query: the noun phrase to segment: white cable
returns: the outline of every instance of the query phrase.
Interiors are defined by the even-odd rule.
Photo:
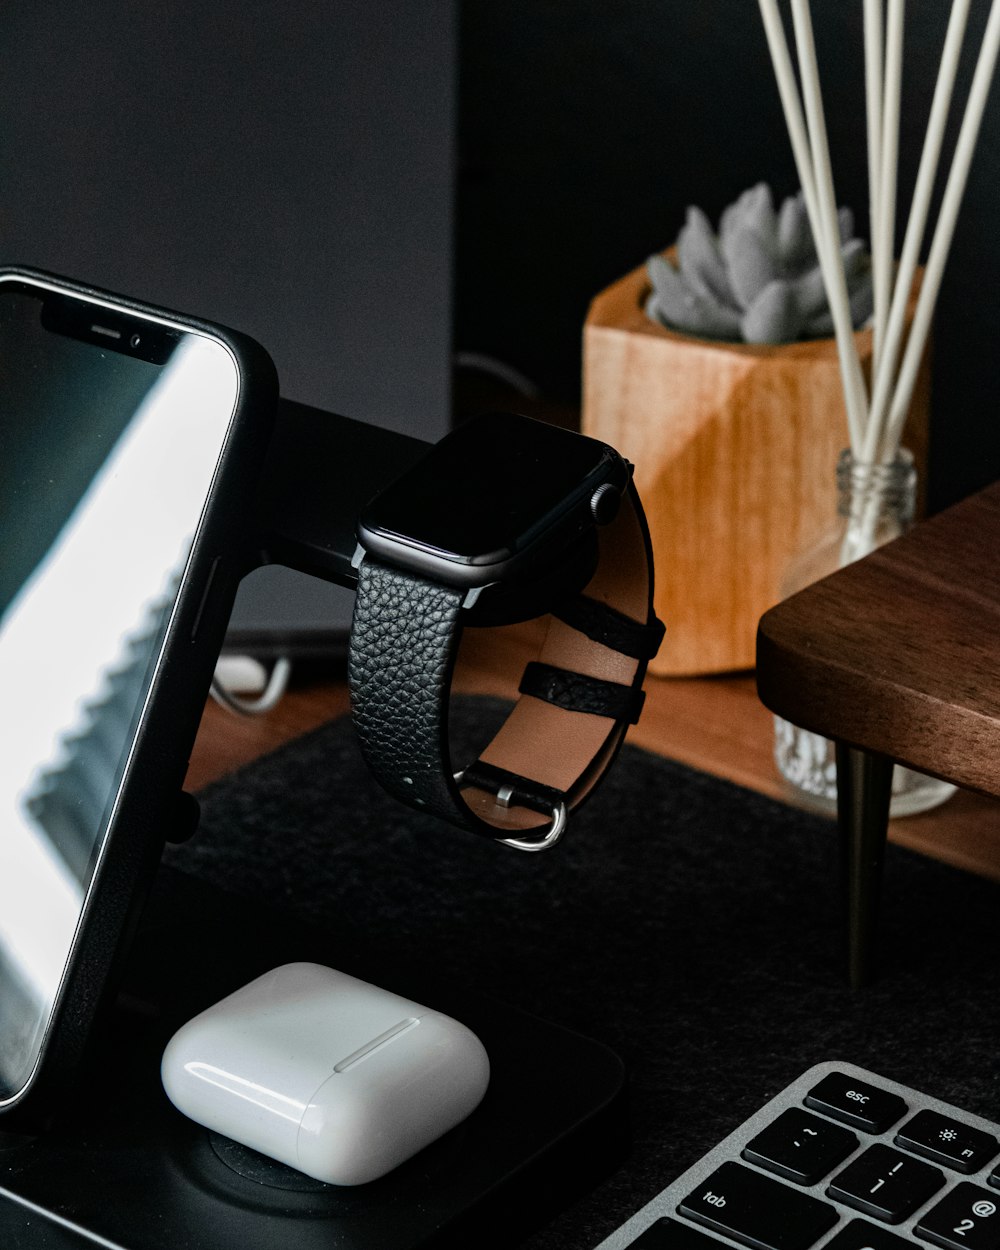
[[[245,716],[260,716],[272,710],[283,696],[287,688],[292,669],[291,661],[286,657],[281,657],[275,662],[266,687],[261,695],[254,699],[247,699],[231,693],[218,678],[213,677],[210,689],[211,695],[218,703],[234,713]]]
[[[539,389],[533,381],[513,366],[492,356],[483,353],[471,351],[463,351],[454,354],[454,364],[459,368],[485,373],[502,381],[527,398],[533,399],[538,398]]]

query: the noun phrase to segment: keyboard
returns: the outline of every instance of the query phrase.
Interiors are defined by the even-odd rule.
[[[754,1250],[888,1250],[934,1246],[957,1250],[1000,1250],[1000,1126],[851,1064],[825,1062],[804,1073],[602,1242],[597,1250],[716,1250],[720,1247],[750,1247]]]

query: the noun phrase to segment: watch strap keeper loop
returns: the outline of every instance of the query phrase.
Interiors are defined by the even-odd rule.
[[[527,663],[518,691],[570,711],[593,714],[633,725],[639,719],[645,696],[641,688],[621,684],[536,661]]]
[[[501,806],[522,806],[543,814],[550,814],[566,801],[566,795],[562,791],[508,770],[478,760],[464,769],[460,776],[460,787],[472,787],[496,795]]]
[[[665,633],[665,625],[653,614],[647,622],[637,621],[603,602],[581,594],[565,600],[552,610],[553,616],[590,639],[619,653],[638,660],[650,660],[656,655]]]

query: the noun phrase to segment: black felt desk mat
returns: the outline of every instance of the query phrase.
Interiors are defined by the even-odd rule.
[[[880,982],[852,995],[841,978],[835,835],[832,823],[627,746],[607,782],[573,820],[563,845],[544,855],[522,855],[409,812],[382,794],[363,767],[349,723],[334,722],[205,791],[202,829],[192,844],[170,851],[168,863],[226,888],[291,911],[374,963],[433,974],[488,993],[610,1045],[630,1068],[633,1142],[630,1154],[594,1192],[525,1243],[532,1250],[587,1250],[801,1071],[824,1058],[850,1060],[989,1118],[1000,1119],[1000,1010],[997,963],[1000,892],[996,886],[893,847],[887,858]],[[467,699],[455,710],[458,745],[480,738],[498,710],[492,701]]]

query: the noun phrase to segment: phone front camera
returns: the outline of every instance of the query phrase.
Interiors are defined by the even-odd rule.
[[[134,333],[129,340],[131,348],[136,349],[140,346],[141,338],[138,333]]]

